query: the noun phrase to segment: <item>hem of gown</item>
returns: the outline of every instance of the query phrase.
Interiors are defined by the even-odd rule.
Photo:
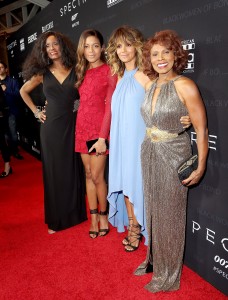
[[[80,217],[76,216],[72,216],[68,218],[57,220],[59,221],[53,222],[45,222],[48,226],[48,228],[55,231],[59,231],[67,229],[74,226],[78,225],[83,222],[87,220],[88,219],[86,215]]]
[[[180,286],[178,284],[178,287],[169,288],[167,289],[159,288],[151,287],[151,283],[153,282],[151,282],[144,286],[145,289],[152,293],[167,292],[167,293],[170,292],[174,292],[178,290],[179,290]]]

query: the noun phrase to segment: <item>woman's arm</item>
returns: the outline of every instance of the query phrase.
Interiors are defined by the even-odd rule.
[[[42,83],[43,79],[43,77],[39,75],[35,76],[34,75],[31,79],[24,83],[25,84],[21,87],[20,92],[22,98],[27,105],[38,119],[43,123],[46,119],[46,115],[42,111],[38,111],[36,105],[34,104],[32,99],[29,94],[33,90],[40,84]]]
[[[107,148],[105,141],[108,138],[110,130],[111,118],[111,103],[112,95],[115,89],[117,81],[117,77],[116,75],[112,76],[110,70],[107,76],[108,76],[108,85],[107,92],[105,100],[105,111],[104,116],[102,122],[98,140],[89,151],[90,153],[94,148],[96,149],[96,153],[101,153],[101,154],[106,152]]]
[[[191,80],[185,77],[181,77],[183,78],[177,82],[176,87],[179,95],[186,106],[191,120],[194,128],[197,135],[198,162],[198,167],[187,179],[183,181],[183,184],[189,186],[198,183],[205,171],[206,167],[206,163],[208,151],[208,137],[207,120],[205,107],[202,99],[198,89],[195,83]]]

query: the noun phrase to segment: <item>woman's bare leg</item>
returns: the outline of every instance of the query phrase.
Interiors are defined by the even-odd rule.
[[[134,207],[130,201],[128,197],[125,196],[125,200],[128,216],[129,217],[130,217],[131,222],[129,221],[130,224],[128,232],[128,243],[125,247],[125,250],[130,252],[133,249],[132,246],[138,248],[140,241],[141,237],[140,233],[141,229],[139,224],[135,216],[134,211]]]
[[[92,157],[91,155],[91,167],[92,179],[96,189],[96,193],[98,198],[99,206],[101,214],[99,215],[100,225],[100,230],[101,230],[99,235],[102,236],[107,234],[109,226],[108,227],[107,210],[107,185],[104,177],[105,167],[107,156],[105,155],[101,155],[97,156],[93,155]]]
[[[93,211],[98,208],[97,203],[97,198],[96,187],[92,179],[91,166],[91,158],[92,156],[88,154],[81,154],[82,161],[85,169],[86,179],[86,192],[88,200],[89,207],[90,211]],[[91,239],[92,238],[96,238],[97,237],[98,229],[98,214],[96,213],[92,213],[91,216],[91,220],[90,231],[96,232],[94,234],[90,234]]]

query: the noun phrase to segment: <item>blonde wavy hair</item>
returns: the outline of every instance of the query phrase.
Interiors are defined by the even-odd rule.
[[[84,31],[83,31],[79,39],[77,50],[77,61],[76,66],[75,68],[77,77],[77,81],[75,85],[78,88],[82,83],[83,82],[86,71],[88,68],[88,61],[85,59],[84,54],[84,48],[87,37],[91,36],[95,36],[99,41],[102,48],[104,44],[104,39],[101,33],[98,31],[94,29],[88,29]],[[106,62],[105,55],[104,51],[102,51],[101,56],[101,60],[104,62]]]
[[[117,46],[119,42],[130,43],[136,50],[136,63],[135,67],[138,67],[140,71],[142,68],[142,50],[144,42],[144,38],[141,32],[138,30],[129,26],[125,25],[124,25],[114,30],[110,37],[106,51],[107,51],[108,63],[111,67],[113,76],[115,74],[116,74],[121,77],[122,77],[125,69],[125,65],[119,58],[117,54]]]

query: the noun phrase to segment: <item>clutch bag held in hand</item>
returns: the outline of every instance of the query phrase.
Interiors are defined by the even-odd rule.
[[[97,139],[93,139],[95,140],[90,140],[86,141],[86,143],[88,151],[89,151],[89,149],[99,140]],[[106,148],[109,149],[109,142],[106,138],[105,142],[106,144]],[[90,152],[96,152],[96,149],[94,149]]]
[[[197,155],[193,155],[179,166],[177,170],[178,175],[179,179],[181,182],[190,176],[190,175],[193,171],[197,169],[198,165],[198,155],[196,154]]]

